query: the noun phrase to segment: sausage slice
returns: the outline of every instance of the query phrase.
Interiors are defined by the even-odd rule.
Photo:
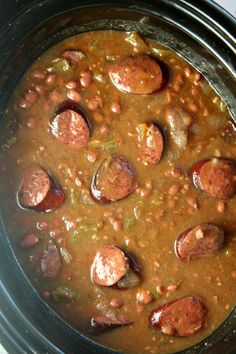
[[[45,170],[40,167],[35,167],[26,171],[23,177],[17,196],[18,202],[21,207],[27,209],[32,209],[36,211],[43,212],[49,212],[57,208],[61,204],[64,199],[64,192],[61,188],[52,178]]]
[[[107,330],[116,328],[122,326],[128,325],[133,323],[134,322],[127,317],[128,316],[123,315],[119,314],[121,315],[117,315],[115,319],[111,318],[107,316],[102,316],[92,317],[91,320],[91,328],[93,333],[98,333],[103,332]]]
[[[95,201],[102,204],[104,203],[108,203],[112,201],[116,201],[122,199],[126,197],[133,192],[136,186],[136,175],[130,163],[124,158],[120,156],[115,156],[110,160],[104,160],[98,169],[93,178],[90,189],[91,195]]]
[[[164,334],[172,336],[185,337],[191,335],[202,327],[207,310],[202,302],[198,297],[190,296],[184,297],[159,306],[150,313],[149,317],[149,321],[153,327],[157,328]]]
[[[191,169],[193,182],[196,187],[211,197],[215,198],[226,199],[233,197],[236,191],[236,166],[235,162],[231,160],[225,159],[212,158],[204,161],[199,161],[193,165]]]
[[[211,224],[200,224],[191,229],[184,232],[178,239],[175,243],[175,250],[176,254],[182,261],[186,261],[191,259],[204,257],[208,257],[216,255],[223,246],[224,240],[224,231],[219,227],[215,225]]]
[[[42,256],[41,263],[41,270],[45,278],[56,278],[59,274],[62,268],[62,265],[60,253],[56,245],[54,244],[49,244],[49,245],[44,251],[43,258]]]
[[[142,161],[145,165],[153,166],[158,164],[162,156],[163,151],[164,147],[164,137],[161,128],[156,124],[158,123],[150,122],[152,123],[140,124],[137,128],[139,134],[138,137],[138,144],[140,151],[140,157]]]
[[[137,94],[149,94],[157,90],[161,87],[163,79],[162,75],[162,71],[158,63],[147,55],[137,55],[128,57],[112,64],[109,69],[109,75],[112,82],[117,89],[128,93]]]
[[[72,106],[71,108],[63,107],[59,110],[54,118],[50,123],[50,127],[52,135],[61,143],[65,145],[74,150],[78,150],[82,148],[87,146],[90,134],[88,123],[82,115],[82,112],[79,112],[79,110]]]
[[[129,268],[129,262],[123,251],[119,248],[115,246],[107,246],[100,249],[96,254],[93,261],[91,268],[91,277],[92,281],[98,285],[105,286],[111,286],[115,284],[128,272]]]

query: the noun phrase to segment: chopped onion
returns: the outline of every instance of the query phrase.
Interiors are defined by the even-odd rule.
[[[136,273],[132,270],[130,269],[126,274],[126,275],[119,280],[117,284],[118,288],[132,288],[140,284],[140,280]]]

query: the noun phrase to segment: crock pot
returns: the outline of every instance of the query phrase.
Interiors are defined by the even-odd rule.
[[[49,47],[67,36],[90,30],[109,29],[131,31],[137,31],[145,36],[152,38],[169,47],[181,55],[203,74],[224,100],[230,111],[232,118],[236,120],[236,51],[235,44],[236,20],[216,4],[205,0],[187,0],[123,1],[103,2],[92,0],[53,0],[33,1],[29,0],[15,1],[10,0],[1,6],[0,23],[0,115],[2,119],[5,107],[9,99],[10,94],[26,69],[39,55]],[[4,226],[4,221],[1,217],[0,226],[0,270],[1,274],[0,293],[0,338],[3,345],[10,354],[37,353],[43,354],[50,353],[76,353],[80,354],[101,353],[106,354],[115,352],[92,341],[62,320],[39,296],[28,279],[16,258]],[[197,345],[179,353],[186,354],[223,354],[236,353],[236,307],[227,319],[214,333]]]

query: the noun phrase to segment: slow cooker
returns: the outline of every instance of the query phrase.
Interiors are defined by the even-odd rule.
[[[145,36],[152,38],[174,50],[182,56],[204,75],[227,105],[232,117],[236,122],[236,47],[235,42],[236,20],[215,3],[205,0],[148,0],[102,2],[94,0],[27,0],[11,1],[1,5],[0,22],[0,115],[1,119],[12,91],[27,67],[44,51],[57,42],[71,35],[92,30],[111,29],[125,31],[137,31]],[[10,354],[37,353],[76,353],[80,354],[99,353],[116,353],[94,342],[70,326],[51,309],[40,297],[29,281],[16,258],[4,226],[4,219],[0,218],[0,260],[1,266],[0,299],[1,303],[0,324],[0,338],[4,347]],[[195,346],[180,352],[184,354],[209,354],[236,353],[236,307],[223,324],[211,335]]]

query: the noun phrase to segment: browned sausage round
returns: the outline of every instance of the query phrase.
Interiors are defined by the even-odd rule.
[[[139,131],[138,141],[138,145],[140,149],[140,155],[142,162],[146,165],[153,166],[158,164],[162,156],[163,151],[164,147],[164,137],[161,129],[156,123],[152,122],[149,123],[143,124],[142,124],[137,127],[138,133]]]
[[[109,71],[109,75],[112,82],[116,87],[118,89],[125,92],[135,94],[149,94],[159,89],[160,89],[163,80],[162,75],[162,71],[158,63],[147,55],[138,55],[133,57],[131,56],[114,63],[110,66]]]
[[[115,284],[126,274],[129,269],[129,262],[123,251],[119,248],[115,246],[105,246],[98,251],[95,256],[91,268],[91,277],[92,281],[98,285],[105,286],[111,286]]]
[[[116,318],[111,318],[107,316],[103,316],[93,317],[91,320],[91,328],[93,333],[98,333],[103,332],[110,329],[116,328],[122,326],[128,325],[133,323],[134,322],[127,317],[127,316],[119,314]]]
[[[90,133],[88,124],[84,118],[79,112],[72,108],[67,108],[67,110],[65,106],[65,109],[60,109],[50,124],[51,134],[60,142],[65,145],[74,150],[78,150],[82,148],[87,146],[89,138]]]
[[[40,167],[34,167],[27,170],[24,175],[17,195],[19,205],[23,208],[28,209],[32,209],[41,212],[49,212],[57,208],[61,204],[64,199],[64,192],[59,185],[56,184],[56,183],[47,172]]]
[[[56,245],[51,243],[44,251],[43,258],[42,256],[41,263],[41,270],[43,274],[44,277],[49,278],[56,278],[59,274],[62,268],[62,266],[61,257],[58,249]]]
[[[225,159],[212,158],[204,161],[199,161],[193,165],[191,170],[192,174],[193,182],[196,187],[207,194],[211,197],[223,199],[227,199],[233,197],[236,191],[236,166],[235,162],[231,160]]]
[[[111,161],[105,159],[95,174],[92,181],[91,186],[91,195],[96,202],[101,203],[108,203],[112,201],[116,201],[122,199],[126,197],[134,191],[136,186],[136,175],[131,165],[127,160],[120,156],[114,156]]]
[[[211,224],[200,224],[191,229],[184,232],[178,239],[175,243],[175,250],[176,254],[182,261],[186,261],[191,259],[204,257],[208,257],[216,255],[223,246],[224,240],[224,231],[219,227],[215,225]]]
[[[167,335],[183,337],[191,335],[202,327],[207,310],[202,302],[198,297],[190,296],[184,297],[159,306],[150,313],[149,318],[151,325],[158,329],[160,329],[162,333]]]

